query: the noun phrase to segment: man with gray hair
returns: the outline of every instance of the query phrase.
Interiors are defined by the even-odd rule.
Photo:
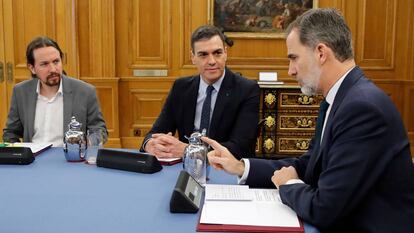
[[[291,207],[305,223],[305,233],[311,224],[323,232],[412,232],[414,228],[414,169],[411,158],[409,141],[399,113],[389,97],[369,80],[365,76],[354,60],[350,31],[343,17],[336,9],[314,9],[308,11],[294,21],[288,28],[286,41],[290,63],[288,72],[299,82],[303,93],[308,95],[321,94],[326,98],[321,103],[315,135],[307,152],[298,158],[292,158],[275,161],[252,159],[236,160],[225,147],[208,138],[202,138],[215,149],[208,154],[210,164],[214,167],[239,176],[239,182],[258,187],[277,187],[283,203]]]

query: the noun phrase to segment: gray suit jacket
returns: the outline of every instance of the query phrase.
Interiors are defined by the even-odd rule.
[[[107,140],[107,129],[99,105],[95,88],[91,85],[85,82],[62,75],[62,78],[64,118],[63,123],[64,132],[67,131],[67,127],[73,115],[82,125],[82,131],[86,133],[86,130],[102,129],[105,135],[103,139]],[[36,90],[38,79],[34,78],[29,80],[16,84],[13,90],[9,114],[7,119],[6,126],[3,130],[3,140],[6,142],[19,142],[21,137],[26,142],[31,142],[34,134],[34,124],[36,108],[37,96]]]

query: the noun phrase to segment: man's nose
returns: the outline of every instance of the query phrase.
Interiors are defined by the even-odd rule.
[[[216,60],[213,54],[210,54],[208,57],[208,64],[212,65],[216,64]]]
[[[50,63],[50,72],[56,72],[57,68],[58,65],[54,63]]]
[[[292,66],[294,65],[289,64],[288,75],[293,76],[295,76],[297,72],[296,73],[296,69]]]

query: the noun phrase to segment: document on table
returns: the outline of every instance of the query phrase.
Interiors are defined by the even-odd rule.
[[[223,201],[227,200],[228,201],[234,200],[241,201],[246,200],[244,201],[249,201],[253,200],[253,194],[252,190],[249,189],[249,186],[245,185],[223,185],[211,184],[207,184],[205,188],[205,200],[209,201],[210,200]]]
[[[36,155],[47,149],[51,147],[53,145],[50,143],[20,143],[16,142],[18,143],[8,143],[7,146],[10,147],[26,147],[30,148],[33,154]]]
[[[215,185],[211,189],[209,184],[206,185],[205,200],[200,219],[200,224],[218,224],[235,225],[258,226],[281,227],[300,227],[300,222],[295,212],[289,207],[283,204],[280,200],[279,194],[277,189],[249,189],[248,186],[226,185]]]
[[[173,165],[182,161],[182,158],[157,158],[158,161],[163,165]]]

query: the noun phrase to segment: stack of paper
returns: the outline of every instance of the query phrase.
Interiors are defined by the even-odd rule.
[[[9,147],[26,147],[30,148],[32,152],[35,156],[39,154],[45,150],[51,147],[53,145],[50,143],[21,143],[17,142],[19,143],[6,143],[6,146]]]
[[[213,185],[207,184],[205,192],[205,200],[200,219],[200,223],[197,227],[197,231],[257,231],[261,232],[272,231],[303,232],[303,228],[295,212],[289,207],[283,204],[280,200],[278,190],[274,189],[251,189],[247,186],[235,185]]]

